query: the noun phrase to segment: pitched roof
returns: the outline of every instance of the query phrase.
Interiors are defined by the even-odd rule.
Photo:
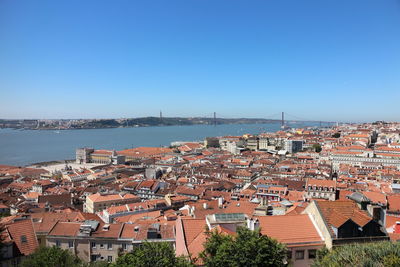
[[[199,255],[204,249],[203,245],[207,237],[205,231],[206,223],[207,222],[203,219],[180,218],[175,222],[181,225],[177,225],[177,229],[182,229],[183,234],[184,242],[187,252],[193,260],[197,260],[195,264],[201,264],[198,258]],[[183,253],[183,251],[176,251],[179,253]],[[177,237],[178,239],[178,232]]]
[[[6,226],[8,232],[10,237],[15,243],[20,252],[24,255],[29,255],[33,253],[37,249],[39,245],[37,239],[33,226],[32,220],[29,219],[27,220],[16,221]]]
[[[332,180],[313,179],[310,178],[311,179],[307,179],[307,186],[313,186],[332,187],[336,188],[336,181]]]
[[[261,233],[277,240],[278,241],[283,243],[290,247],[291,246],[297,246],[300,244],[323,244],[323,240],[314,225],[309,215],[305,214],[298,214],[300,215],[280,216],[263,216],[257,217],[260,223]]]
[[[197,236],[205,231],[206,223],[207,222],[203,219],[182,219],[182,223],[185,237],[185,241],[188,247],[190,245]]]
[[[362,227],[372,220],[372,219],[366,212],[359,209],[356,203],[350,200],[346,201],[341,201],[315,201],[315,203],[321,212],[321,214],[324,218],[328,225],[332,234],[333,232],[330,226],[333,226],[337,228],[344,224],[344,223],[350,219],[358,225]]]
[[[120,235],[120,238],[129,238],[135,240],[146,240],[147,238],[148,229],[154,227],[154,224],[158,224],[159,228],[159,233],[161,237],[161,239],[173,239],[175,236],[174,230],[174,226],[175,222],[168,222],[160,223],[154,220],[151,221],[141,222],[140,222],[133,224],[123,224],[123,228]]]
[[[399,212],[400,210],[400,194],[395,194],[397,195],[389,195],[387,196],[388,206],[389,211],[394,212]]]
[[[140,198],[134,195],[130,194],[126,194],[122,196],[121,194],[112,194],[102,195],[99,193],[95,193],[97,194],[93,194],[87,197],[88,198],[94,202],[102,202],[106,201],[125,200],[129,199],[131,200],[135,200],[135,199],[139,201]]]
[[[55,225],[48,234],[48,236],[77,236],[77,235],[79,232],[80,227],[82,223],[80,222],[57,222]]]

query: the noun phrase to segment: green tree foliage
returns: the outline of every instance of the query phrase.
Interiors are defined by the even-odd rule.
[[[200,256],[206,266],[213,267],[224,266],[228,267],[255,266],[285,266],[286,249],[284,245],[277,242],[277,241],[266,236],[262,236],[259,231],[252,231],[246,228],[242,227],[237,229],[237,236],[231,236],[218,233],[215,231],[208,233],[207,241],[204,245],[204,250]]]
[[[342,246],[334,249],[317,258],[314,262],[313,266],[316,267],[351,267],[355,266],[376,267],[391,267],[400,266],[400,243],[384,242],[375,242],[377,243],[355,244]]]
[[[322,151],[322,148],[320,144],[314,144],[313,147],[314,151],[318,153]]]
[[[70,251],[61,249],[61,248],[53,246],[54,247],[41,247],[29,257],[24,260],[21,265],[23,267],[51,267],[55,266],[62,267],[76,267],[84,265],[82,261],[77,257],[73,255]]]
[[[192,266],[186,259],[180,257],[176,257],[174,249],[166,242],[145,242],[140,246],[134,249],[133,251],[118,257],[117,261],[111,267],[126,267],[130,266],[141,267],[179,267]]]
[[[338,132],[334,134],[333,135],[332,137],[334,138],[338,138],[342,135]]]

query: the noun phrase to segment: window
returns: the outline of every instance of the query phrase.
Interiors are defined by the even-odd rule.
[[[95,242],[91,242],[91,246],[92,248],[96,248],[96,243]]]
[[[110,251],[112,248],[112,243],[108,243],[107,246],[107,247]]]
[[[92,262],[96,261],[97,257],[97,255],[91,255],[91,260]]]
[[[104,248],[104,244],[100,244],[100,248]]]
[[[127,244],[125,243],[122,244],[122,249],[125,250],[127,250]]]
[[[69,248],[73,248],[74,246],[74,245],[73,241],[69,241],[68,244]]]
[[[308,250],[308,258],[311,259],[315,259],[316,257],[316,250],[314,249],[310,250]]]
[[[107,260],[109,261],[107,262],[112,262],[113,258],[112,260],[112,256],[108,256]]]
[[[295,253],[295,259],[298,260],[304,259],[304,250],[297,250]]]
[[[22,235],[21,238],[21,242],[23,243],[27,243],[27,237],[24,235]]]
[[[61,246],[61,242],[58,240],[56,240],[56,246],[59,247]]]

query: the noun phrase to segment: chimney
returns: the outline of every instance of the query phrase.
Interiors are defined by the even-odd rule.
[[[190,215],[193,215],[195,210],[195,207],[193,206],[189,208],[190,212]]]
[[[247,219],[247,228],[251,230],[252,225],[253,223],[253,219],[251,218],[249,219]]]
[[[204,209],[208,209],[208,203],[206,201],[204,204],[203,202],[203,207]]]
[[[219,197],[218,200],[218,207],[221,208],[222,208],[224,202],[224,198],[223,197]]]

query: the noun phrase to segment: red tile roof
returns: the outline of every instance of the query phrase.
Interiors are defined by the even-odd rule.
[[[34,229],[32,221],[29,219],[27,220],[16,221],[6,226],[8,232],[10,237],[15,243],[20,252],[24,255],[29,255],[33,253],[37,249],[39,245],[37,239]]]
[[[48,236],[77,236],[77,235],[79,232],[80,227],[82,223],[80,222],[57,222],[55,225],[48,234]]]
[[[283,243],[290,247],[290,246],[294,246],[307,243],[308,244],[322,245],[323,241],[317,230],[308,214],[301,214],[300,215],[280,216],[263,216],[257,217],[260,223],[261,233],[277,240],[278,241]]]
[[[356,203],[350,200],[345,201],[314,201],[319,208],[328,225],[331,225],[337,228],[350,219],[355,223],[362,227],[372,220],[372,219],[366,212],[359,209]]]

